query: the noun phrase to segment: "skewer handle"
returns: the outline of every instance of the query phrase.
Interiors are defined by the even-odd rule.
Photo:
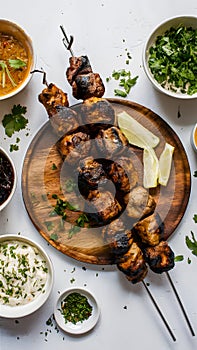
[[[71,48],[72,44],[73,44],[74,38],[73,36],[70,36],[70,41],[68,38],[64,28],[63,25],[60,25],[60,27],[64,36],[63,40],[62,40],[64,45],[66,48],[66,49],[70,51],[72,57],[73,55],[74,57],[74,54]]]
[[[161,318],[170,334],[174,342],[175,340],[176,342],[176,338],[173,333],[170,327],[162,313],[158,305],[152,295],[148,288],[143,280],[142,281],[142,282],[150,298],[157,310]]]
[[[190,322],[183,305],[181,300],[176,289],[172,280],[168,272],[166,272],[166,275],[173,290],[176,296],[178,302],[180,306],[186,321],[189,328],[191,332],[192,336],[195,336],[195,333]]]

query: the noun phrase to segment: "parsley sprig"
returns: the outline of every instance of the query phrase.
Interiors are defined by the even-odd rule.
[[[8,137],[10,137],[16,132],[20,131],[21,129],[25,129],[28,123],[28,119],[27,119],[23,116],[26,114],[27,110],[27,108],[18,104],[19,105],[14,105],[12,109],[10,114],[6,114],[3,118],[2,123],[5,129],[5,132]]]

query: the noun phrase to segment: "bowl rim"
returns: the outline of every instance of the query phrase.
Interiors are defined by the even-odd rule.
[[[0,237],[0,243],[6,241],[19,241],[24,242],[38,249],[39,251],[46,261],[49,271],[47,281],[46,283],[47,287],[44,293],[41,294],[31,302],[24,305],[12,306],[0,304],[0,317],[7,318],[18,318],[27,316],[33,313],[39,309],[47,300],[52,290],[54,281],[54,271],[52,262],[49,256],[41,245],[32,239],[23,235],[13,234],[1,234]]]
[[[12,167],[14,175],[14,179],[12,189],[8,197],[0,206],[0,212],[6,207],[11,200],[15,192],[17,184],[17,174],[15,165],[12,159],[6,150],[0,146],[0,152],[4,154],[6,156]]]
[[[187,21],[192,20],[196,22],[196,29],[197,27],[197,16],[189,14],[188,15],[182,14],[184,15],[179,15],[170,17],[164,20],[155,26],[146,38],[142,52],[142,62],[144,70],[148,78],[155,88],[159,91],[171,97],[174,97],[178,99],[189,100],[197,98],[197,91],[196,93],[192,95],[177,93],[170,90],[168,90],[162,87],[161,86],[154,78],[148,66],[147,60],[148,54],[148,49],[152,44],[157,36],[160,35],[166,31],[171,26],[172,26],[174,21],[176,22],[180,20]],[[165,25],[166,29],[162,29]],[[156,33],[159,31],[161,33]],[[172,23],[171,25],[169,24]],[[174,26],[176,25],[175,23]]]
[[[0,95],[0,101],[2,101],[4,100],[12,97],[19,93],[25,88],[32,78],[33,74],[31,74],[31,71],[33,71],[35,67],[36,63],[36,57],[34,44],[32,39],[28,32],[24,29],[22,25],[19,24],[14,21],[8,19],[2,18],[0,18],[0,24],[2,22],[14,27],[21,33],[22,33],[27,40],[28,41],[28,45],[30,46],[32,54],[31,65],[25,79],[24,80],[20,85],[13,90],[8,93],[4,95]]]
[[[98,302],[96,298],[90,290],[85,288],[79,287],[72,287],[66,289],[60,293],[54,307],[54,316],[57,323],[60,328],[64,331],[71,334],[76,335],[82,334],[87,332],[94,328],[98,321],[100,316],[100,308]],[[93,313],[88,319],[83,321],[82,323],[78,322],[76,325],[71,323],[72,322],[65,323],[63,316],[61,315],[60,308],[61,302],[65,297],[73,292],[77,292],[87,297],[88,301],[93,304]]]

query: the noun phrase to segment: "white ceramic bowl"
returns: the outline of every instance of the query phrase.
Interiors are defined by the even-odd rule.
[[[38,244],[32,240],[26,237],[18,235],[9,234],[5,234],[0,236],[0,245],[2,246],[5,242],[12,241],[22,243],[28,246],[35,248],[40,256],[42,257],[45,262],[47,269],[48,269],[46,282],[44,288],[44,290],[31,301],[27,303],[14,306],[9,305],[0,303],[0,317],[9,318],[17,318],[26,316],[31,314],[37,310],[45,303],[49,296],[51,292],[53,285],[53,267],[50,259],[42,247]]]
[[[85,333],[89,331],[95,326],[98,321],[100,314],[100,309],[97,302],[95,298],[90,291],[87,290],[82,288],[70,288],[60,294],[54,309],[54,316],[57,323],[60,328],[66,332],[72,334],[81,334]],[[84,322],[76,322],[78,323],[74,324],[71,322],[65,322],[65,320],[61,312],[61,303],[70,293],[78,293],[86,297],[89,303],[92,307],[92,314],[88,319],[83,321]]]
[[[187,15],[189,16],[179,16],[171,18],[168,19],[164,21],[155,28],[148,37],[144,46],[143,53],[143,58],[142,56],[144,70],[147,76],[155,88],[161,92],[169,96],[184,99],[190,99],[197,98],[197,93],[191,95],[185,94],[187,93],[176,92],[169,90],[161,86],[156,80],[150,70],[148,63],[149,54],[149,50],[155,43],[157,37],[162,35],[168,30],[172,27],[177,28],[181,25],[188,27],[192,27],[193,29],[197,29],[197,17]]]
[[[197,123],[196,123],[192,131],[191,138],[191,142],[193,147],[196,153],[197,151]]]
[[[20,84],[8,93],[4,94],[0,94],[0,100],[3,100],[11,97],[15,95],[24,89],[29,82],[32,76],[30,72],[34,69],[35,63],[35,53],[33,45],[32,40],[29,35],[25,32],[23,28],[17,24],[11,21],[4,19],[0,19],[0,33],[2,33],[10,35],[17,39],[23,45],[26,50],[28,58],[28,61],[26,73],[25,77],[21,84]]]
[[[17,176],[15,166],[10,156],[4,149],[0,147],[0,162],[1,160],[1,154],[5,157],[10,164],[13,174],[13,180],[11,192],[10,192],[8,197],[1,203],[0,201],[0,211],[2,211],[8,204],[11,200],[14,194],[16,188],[17,180]],[[1,187],[0,189],[1,191]]]

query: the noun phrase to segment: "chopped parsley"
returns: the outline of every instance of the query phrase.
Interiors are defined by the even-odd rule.
[[[68,295],[61,303],[61,310],[60,310],[64,318],[65,322],[65,323],[70,322],[74,324],[78,323],[76,322],[81,322],[81,323],[89,318],[92,314],[93,307],[90,304],[86,296],[79,294],[81,293],[73,292]]]
[[[190,95],[192,95],[197,92],[197,29],[189,28],[180,25],[177,29],[172,27],[162,35],[158,36],[154,45],[149,50],[148,64],[152,74],[159,84],[165,89]]]
[[[125,98],[129,93],[132,87],[136,84],[138,77],[139,76],[132,77],[130,71],[126,71],[125,69],[120,69],[122,70],[114,71],[112,73],[112,78],[118,81],[120,89],[114,89],[114,92],[115,96],[119,96]],[[107,78],[106,81],[109,82],[110,78]]]

